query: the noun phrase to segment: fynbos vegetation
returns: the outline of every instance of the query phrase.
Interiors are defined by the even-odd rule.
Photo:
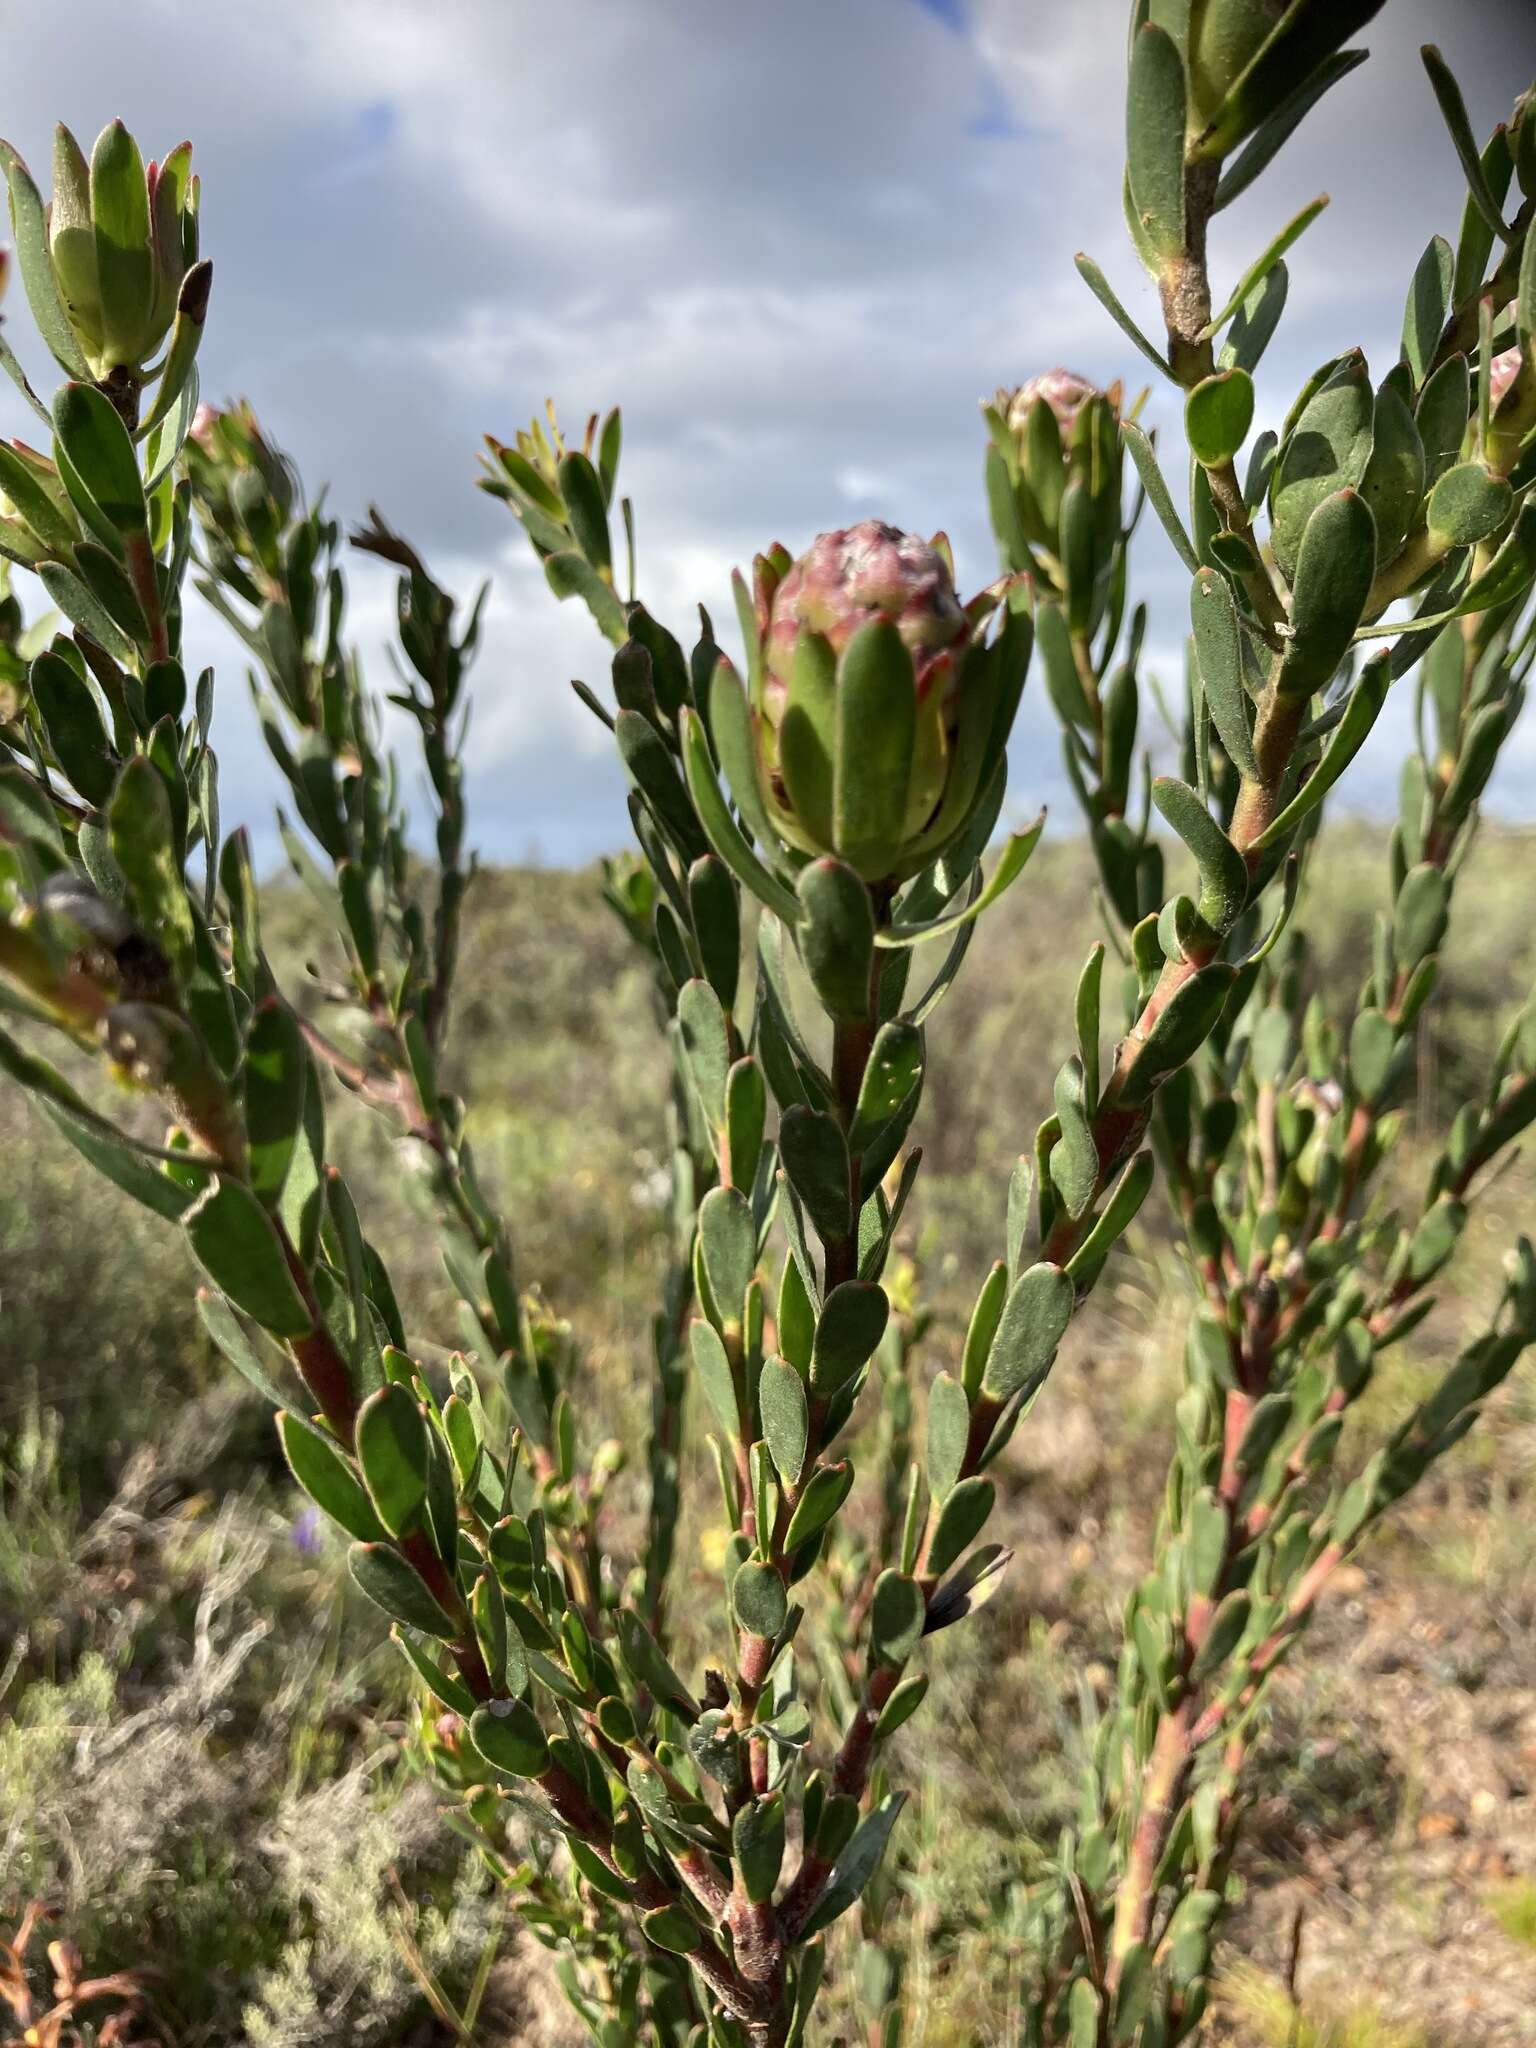
[[[814,2040],[832,1928],[874,1898],[907,1790],[887,1758],[955,1630],[1013,1583],[993,1525],[997,1463],[1040,1397],[1068,1329],[1148,1199],[1170,1204],[1195,1288],[1156,1551],[1129,1600],[1108,1710],[1090,1707],[1077,1823],[1026,1857],[1018,2038],[1068,2048],[1163,2048],[1201,2029],[1266,1692],[1332,1576],[1468,1428],[1536,1334],[1536,1253],[1518,1240],[1479,1330],[1364,1448],[1352,1412],[1426,1313],[1480,1194],[1536,1111],[1536,1003],[1514,1017],[1413,1200],[1389,1179],[1405,1098],[1481,796],[1519,713],[1536,646],[1536,101],[1479,146],[1439,53],[1424,63],[1468,188],[1456,241],[1433,237],[1407,288],[1400,358],[1375,377],[1347,336],[1294,397],[1263,382],[1305,208],[1234,281],[1210,278],[1206,229],[1361,59],[1344,45],[1380,0],[1136,0],[1128,61],[1126,211],[1135,252],[1160,289],[1165,331],[1141,333],[1095,261],[1079,269],[1132,348],[1182,394],[1191,466],[1179,492],[1128,396],[1054,370],[987,405],[986,487],[1003,573],[963,600],[947,544],[872,521],[757,556],[723,649],[707,614],[689,647],[641,601],[616,409],[567,442],[553,417],[487,446],[481,483],[519,520],[556,596],[582,599],[613,649],[609,689],[581,692],[622,756],[638,853],[608,865],[607,900],[650,967],[670,1049],[667,1266],[654,1317],[646,1514],[626,1547],[611,1492],[627,1463],[474,1160],[471,1109],[445,1086],[463,903],[475,880],[463,795],[467,681],[479,625],[379,513],[351,541],[398,570],[396,713],[426,771],[433,859],[415,858],[382,711],[347,638],[342,532],[244,405],[198,410],[196,354],[211,294],[186,146],[148,167],[119,123],[85,156],[61,129],[49,206],[16,153],[4,152],[19,269],[37,329],[67,379],[47,404],[0,342],[48,449],[0,444],[0,552],[37,576],[68,629],[28,637],[12,607],[0,675],[0,1067],[91,1170],[175,1228],[203,1273],[200,1310],[218,1350],[268,1399],[292,1477],[350,1541],[350,1568],[430,1703],[420,1740],[474,1850],[541,1941],[595,2042],[767,2048]],[[1104,934],[1084,959],[1051,1115],[1021,1145],[955,1370],[925,1373],[922,1305],[892,1247],[920,1170],[929,1020],[962,974],[978,919],[1028,876],[1041,819],[992,846],[1008,795],[1008,738],[1031,665],[1049,697],[1097,860]],[[220,819],[213,676],[186,647],[188,577],[247,644],[292,869],[346,963],[298,995],[269,960],[247,837]],[[1306,940],[1331,915],[1323,811],[1395,687],[1417,702],[1383,912],[1350,1005],[1319,993]],[[400,1141],[459,1306],[456,1329],[411,1330],[330,1133],[339,1090],[374,1109]],[[1148,504],[1190,574],[1190,632],[1177,773],[1153,777],[1129,543]],[[714,1612],[680,1616],[675,1591],[687,1444],[707,1439],[725,1528]],[[862,1967],[891,1981],[871,1916]]]

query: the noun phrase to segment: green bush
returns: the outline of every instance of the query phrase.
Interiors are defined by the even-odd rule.
[[[346,638],[342,532],[243,404],[199,413],[195,365],[211,285],[186,146],[149,169],[120,123],[86,157],[61,129],[51,205],[5,152],[21,272],[37,326],[68,380],[42,414],[53,452],[0,447],[0,549],[41,581],[68,629],[28,638],[10,613],[0,805],[0,1065],[93,1171],[183,1237],[208,1341],[268,1403],[292,1478],[345,1538],[350,1577],[418,1695],[410,1755],[433,1770],[473,1864],[451,1857],[409,1796],[382,1806],[318,1729],[274,1813],[262,1913],[178,1935],[253,1981],[243,2025],[271,2044],[320,2038],[341,1985],[368,1986],[356,2038],[375,2038],[419,1992],[458,2039],[471,2038],[508,1899],[595,2041],[784,2048],[804,2040],[836,1944],[870,2024],[894,2042],[905,1992],[887,1851],[907,1797],[905,1728],[944,1669],[930,1727],[952,1746],[990,1700],[984,1605],[1009,1593],[1010,1550],[988,1536],[1013,1444],[1096,1291],[1135,1290],[1127,1234],[1179,1258],[1190,1288],[1180,1372],[1125,1401],[1162,1438],[1155,1554],[1115,1578],[1123,1622],[1100,1688],[1082,1686],[1069,1798],[1057,1758],[1016,1801],[1024,1839],[947,1844],[940,1893],[997,1896],[1016,1955],[1008,2022],[1024,2043],[1155,2048],[1194,2036],[1210,2008],[1251,1752],[1273,1682],[1342,1566],[1478,1420],[1536,1333],[1536,1254],[1522,1237],[1486,1272],[1490,1190],[1536,1107],[1536,1002],[1485,1022],[1515,965],[1461,969],[1478,1028],[1430,1027],[1484,788],[1519,714],[1536,645],[1536,123],[1528,97],[1480,151],[1438,52],[1425,65],[1469,185],[1456,246],[1436,237],[1410,282],[1400,358],[1377,383],[1356,348],[1319,365],[1276,432],[1253,433],[1260,375],[1306,208],[1215,305],[1206,229],[1360,56],[1342,47],[1376,0],[1137,0],[1129,56],[1125,190],[1133,246],[1160,291],[1164,334],[1143,335],[1090,258],[1078,268],[1127,339],[1181,394],[1191,458],[1186,513],[1126,393],[1053,370],[984,406],[1000,576],[962,604],[947,545],[871,521],[760,555],[737,587],[739,667],[706,617],[690,651],[639,600],[616,409],[568,443],[553,417],[487,449],[482,482],[520,521],[556,595],[581,599],[612,646],[611,703],[578,686],[620,751],[639,851],[603,873],[615,929],[594,942],[547,879],[467,958],[466,680],[480,629],[376,511],[352,542],[398,571],[396,710],[421,752],[436,857],[414,858],[381,712]],[[56,1835],[105,1793],[146,1814],[152,1773],[173,1857],[198,1857],[233,1789],[204,1718],[258,1652],[259,1629],[216,1643],[209,1604],[258,1568],[247,1541],[198,1594],[187,1678],[114,1728],[130,1666],[77,1633],[61,1673],[36,1670],[6,1770],[29,1787],[22,1884],[45,1886]],[[1029,824],[984,861],[1004,806],[1011,726],[1030,665],[1041,672],[1087,827],[1106,938],[1023,977],[1015,1004],[964,1010],[962,969],[980,917],[1047,899],[1073,870]],[[242,834],[220,823],[213,673],[188,661],[181,590],[194,580],[250,649],[311,976],[292,974]],[[113,1382],[148,1325],[165,1331],[167,1385],[194,1347],[118,1243],[68,1315],[111,1431],[69,1484],[101,1490],[136,1417]],[[1350,848],[1320,834],[1327,796],[1410,671],[1421,705],[1373,915],[1351,923]],[[1179,773],[1151,776],[1143,728],[1145,608],[1131,603],[1128,549],[1148,504],[1191,574]],[[1392,1371],[1458,1253],[1487,1276],[1427,1372]],[[204,1492],[226,1483],[195,1366],[170,1453]],[[91,1221],[71,1182],[21,1213],[23,1273]],[[118,1903],[143,1896],[148,1842],[121,1835],[103,1865]],[[75,1786],[77,1715],[135,1780]],[[967,1313],[945,1370],[919,1378],[922,1339],[957,1300]],[[47,1621],[47,1533],[9,1565]],[[15,1475],[39,1517],[42,1422]],[[580,1343],[581,1323],[609,1329],[630,1370]],[[1159,1236],[1138,1221],[1157,1182],[1170,1200]],[[535,948],[544,1008],[523,1007]]]

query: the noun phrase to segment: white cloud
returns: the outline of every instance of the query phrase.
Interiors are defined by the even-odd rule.
[[[553,393],[568,420],[621,399],[626,419],[625,486],[637,500],[642,595],[686,638],[700,597],[729,630],[728,571],[775,537],[797,547],[820,527],[875,513],[953,537],[964,583],[983,581],[995,560],[981,499],[978,397],[1058,360],[1136,386],[1143,366],[1073,273],[1073,251],[1090,247],[1140,320],[1156,322],[1156,300],[1129,251],[1118,207],[1124,0],[972,0],[963,33],[914,0],[783,0],[771,10],[700,0],[270,0],[262,7],[141,0],[128,35],[119,0],[72,0],[7,45],[13,138],[41,169],[55,111],[87,134],[120,112],[153,148],[190,131],[204,176],[205,238],[217,266],[204,376],[209,395],[245,391],[345,517],[375,499],[459,588],[496,575],[479,673],[471,794],[491,850],[580,854],[623,837],[621,781],[568,679],[600,680],[606,652],[578,605],[555,606],[503,509],[473,489],[475,451],[485,429],[507,436]],[[1401,296],[1429,224],[1455,233],[1459,175],[1417,67],[1418,29],[1436,22],[1482,127],[1499,114],[1529,39],[1491,0],[1448,21],[1431,0],[1396,0],[1369,33],[1379,55],[1340,89],[1220,228],[1215,267],[1229,280],[1299,202],[1331,183],[1336,203],[1302,244],[1263,402],[1277,412],[1313,362],[1360,338],[1380,363],[1394,353]],[[1176,647],[1186,613],[1185,581],[1148,521],[1139,572],[1156,644]],[[355,618],[371,666],[387,632],[387,580],[360,564]],[[1021,757],[1042,786],[1056,776],[1047,713],[1027,699]],[[261,799],[248,728],[230,711],[241,802]],[[1178,406],[1159,392],[1153,414],[1173,439]],[[224,701],[242,696],[237,655]],[[10,336],[36,361],[19,316]]]
[[[973,16],[977,46],[982,58],[996,69],[1019,117],[1086,151],[1099,140],[1097,110],[1119,107],[1123,94],[1126,7],[1058,6],[1051,0],[976,0]]]

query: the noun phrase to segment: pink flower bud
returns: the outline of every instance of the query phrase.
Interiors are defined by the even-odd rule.
[[[1008,425],[1021,432],[1036,399],[1043,399],[1055,416],[1064,441],[1068,439],[1083,404],[1100,391],[1100,387],[1078,373],[1059,366],[1029,379],[1010,395],[1003,394]],[[1117,413],[1123,393],[1118,381],[1102,393]]]
[[[1490,382],[1491,406],[1496,409],[1505,393],[1514,382],[1520,371],[1523,359],[1522,351],[1519,346],[1515,346],[1494,357],[1490,365]]]
[[[972,631],[944,556],[929,542],[878,520],[865,520],[850,528],[821,534],[767,594],[762,709],[770,724],[777,725],[787,695],[796,646],[802,626],[822,635],[839,657],[859,628],[875,619],[894,624],[912,656],[919,701],[950,678]]]

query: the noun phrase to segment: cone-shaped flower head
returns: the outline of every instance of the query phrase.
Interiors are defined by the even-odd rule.
[[[951,565],[934,544],[874,519],[846,529],[821,534],[778,583],[759,622],[764,636],[764,710],[776,725],[788,698],[801,631],[804,627],[825,638],[835,656],[841,656],[861,627],[877,619],[893,626],[911,655],[918,697],[951,686],[958,652],[969,641],[970,625],[954,587]]]
[[[1063,440],[1069,437],[1085,402],[1098,394],[1099,388],[1089,379],[1074,371],[1059,366],[1029,379],[1007,398],[1007,421],[1016,432],[1023,433],[1031,409],[1037,401],[1043,402],[1054,416]],[[1120,395],[1118,383],[1108,395],[1117,408]]]
[[[819,537],[796,562],[780,547],[757,559],[753,601],[743,609],[756,634],[751,651],[756,762],[761,796],[774,827],[791,847],[813,854],[835,853],[868,881],[899,879],[927,864],[973,815],[1005,740],[1027,651],[1016,634],[985,638],[986,603],[979,623],[959,601],[943,536],[931,542],[872,519]]]
[[[1104,577],[1121,526],[1123,459],[1120,419],[1123,389],[1118,380],[1105,390],[1073,370],[1057,367],[1031,378],[1014,390],[1000,389],[987,413],[1007,471],[1025,536],[1040,558],[1037,566],[1058,593],[1066,596],[1075,571],[1083,575],[1083,596]]]

